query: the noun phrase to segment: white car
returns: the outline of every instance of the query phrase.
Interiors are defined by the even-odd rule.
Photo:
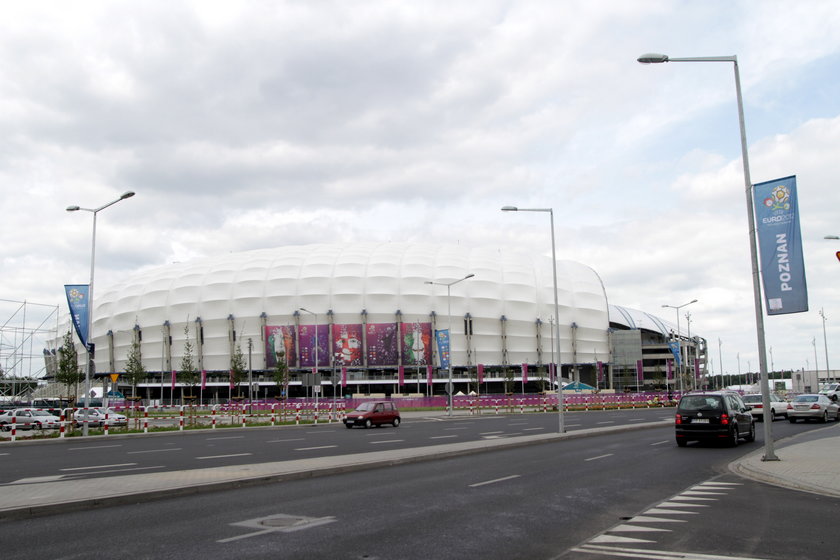
[[[89,427],[103,427],[106,421],[106,411],[107,413],[107,422],[109,427],[114,426],[126,426],[128,422],[126,416],[115,412],[111,409],[89,408],[87,412],[88,423]],[[85,418],[85,409],[78,409],[74,412],[73,421],[74,427],[80,427],[84,424]]]
[[[18,429],[24,430],[39,429],[59,429],[61,424],[60,418],[41,410],[29,408],[21,408],[7,411],[0,415],[0,429],[7,431],[11,430],[13,425]]]
[[[787,418],[788,414],[788,407],[789,403],[776,393],[771,393],[769,396],[771,411],[771,420],[775,421],[777,415]],[[763,421],[763,402],[761,393],[749,394],[743,395],[742,400],[746,404],[752,408],[751,413],[758,421]]]
[[[825,395],[831,399],[836,401],[839,396],[840,398],[840,383],[827,383],[820,389],[819,394]]]

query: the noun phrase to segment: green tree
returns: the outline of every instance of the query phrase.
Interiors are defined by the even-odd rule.
[[[73,340],[72,331],[69,329],[63,338],[63,343],[59,350],[58,366],[56,376],[56,381],[65,384],[67,388],[68,394],[78,398],[78,385],[84,378],[84,374],[78,364],[78,354]]]
[[[125,372],[128,380],[132,386],[132,397],[136,397],[136,387],[146,376],[146,371],[141,360],[140,344],[138,341],[134,341],[129,351],[125,368]]]
[[[184,348],[184,353],[181,359],[179,373],[180,378],[190,389],[190,396],[194,396],[194,390],[198,380],[198,371],[195,364],[193,356],[193,346],[190,340],[189,325],[184,328],[185,339]]]
[[[234,348],[234,352],[231,358],[231,378],[236,389],[236,395],[241,398],[241,392],[240,387],[243,380],[244,380],[247,369],[244,356],[241,347],[238,343]]]
[[[282,412],[283,416],[283,420],[285,420],[285,402],[288,397],[288,392],[289,372],[284,351],[276,352],[276,364],[273,374],[274,380],[279,389],[281,401],[283,402]]]

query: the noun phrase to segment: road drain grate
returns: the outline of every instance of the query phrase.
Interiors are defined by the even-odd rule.
[[[217,541],[221,543],[227,542],[264,534],[280,532],[287,533],[302,530],[319,526],[334,522],[336,518],[331,516],[327,517],[311,517],[295,515],[279,514],[233,523],[230,525],[236,527],[242,527],[257,530],[251,533]]]

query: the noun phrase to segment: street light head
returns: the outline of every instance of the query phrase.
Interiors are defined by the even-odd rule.
[[[827,235],[823,237],[825,238],[823,239],[830,240],[840,240],[840,236],[834,235]]]
[[[80,208],[78,205],[74,205],[72,206],[68,206],[66,209],[66,211],[71,212],[80,210]]]
[[[668,55],[657,53],[647,53],[638,57],[637,61],[642,64],[661,63],[670,61]]]
[[[473,277],[476,275],[472,273],[468,274],[468,275],[464,277],[464,279],[468,279]]]
[[[120,200],[123,200],[134,196],[136,192],[132,191],[127,191],[120,196]]]
[[[688,303],[691,304],[695,303],[699,300],[695,299],[690,302]]]
[[[503,206],[501,209],[501,211],[507,212],[514,211],[518,211],[518,207],[512,206]]]

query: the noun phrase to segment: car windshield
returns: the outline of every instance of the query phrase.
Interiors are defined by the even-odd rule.
[[[356,411],[362,412],[366,412],[371,411],[374,409],[374,403],[367,402],[365,403],[361,403],[361,404],[357,406]]]
[[[34,410],[32,412],[33,417],[34,416],[53,416],[53,415],[46,411]]]
[[[758,403],[762,401],[762,396],[760,395],[746,395],[744,396],[743,397],[743,401],[748,404],[751,403]]]
[[[722,408],[721,403],[721,399],[719,396],[707,395],[684,396],[680,403],[679,408],[683,410],[718,410]]]
[[[814,402],[818,401],[819,397],[816,395],[800,395],[795,398],[795,402]]]

